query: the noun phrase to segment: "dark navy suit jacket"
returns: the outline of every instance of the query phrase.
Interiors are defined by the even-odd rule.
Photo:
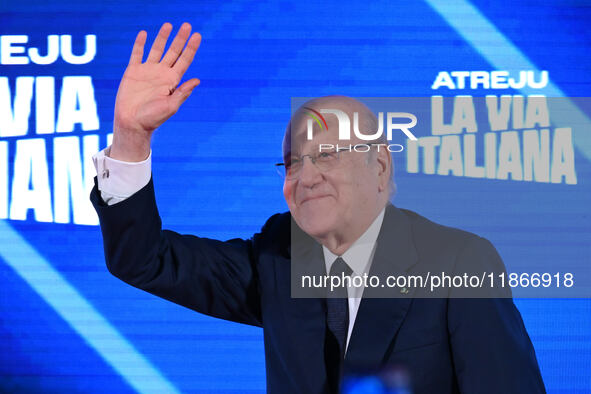
[[[329,393],[324,356],[324,337],[326,330],[326,306],[323,298],[291,298],[291,258],[311,264],[312,269],[324,269],[321,246],[303,236],[294,238],[299,245],[292,245],[290,230],[292,223],[289,213],[277,214],[268,219],[261,231],[248,240],[235,239],[224,242],[163,230],[156,204],[152,180],[132,197],[108,207],[100,197],[95,178],[91,199],[100,219],[107,267],[112,274],[131,285],[204,314],[263,328],[268,393]],[[525,394],[545,392],[534,351],[520,315],[511,298],[420,298],[419,290],[413,290],[407,294],[392,298],[363,298],[359,307],[344,364],[345,371],[378,369],[390,365],[396,365],[408,371],[414,393],[514,393]],[[415,213],[388,205],[369,274],[379,275],[432,271],[461,272],[487,270],[491,272],[505,269],[496,251],[488,241],[473,234],[436,224]],[[372,289],[366,288],[363,296],[372,297]]]

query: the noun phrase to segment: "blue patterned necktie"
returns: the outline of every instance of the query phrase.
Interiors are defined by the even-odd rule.
[[[347,288],[343,282],[342,286],[333,288],[333,291],[327,288],[327,329],[325,345],[325,352],[329,382],[337,393],[342,373],[342,368],[345,352],[349,321],[349,313]],[[330,269],[330,276],[336,276],[341,277],[351,275],[352,269],[347,265],[343,259],[339,257],[333,263]]]

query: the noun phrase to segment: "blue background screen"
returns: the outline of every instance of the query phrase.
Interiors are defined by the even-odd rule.
[[[586,1],[524,1],[510,2],[425,0],[416,2],[290,1],[94,1],[4,1],[0,5],[0,391],[51,392],[120,392],[177,390],[181,392],[258,393],[265,392],[265,366],[262,329],[206,317],[132,288],[110,275],[105,267],[99,223],[87,197],[95,174],[90,156],[109,144],[116,92],[138,30],[148,30],[148,47],[163,22],[170,21],[176,29],[186,20],[202,35],[202,45],[186,75],[202,81],[177,114],[156,131],[153,141],[153,179],[164,228],[216,239],[247,238],[258,231],[269,215],[287,210],[274,164],[280,162],[283,133],[291,112],[292,98],[339,94],[357,97],[411,97],[540,94],[563,99],[585,119],[584,100],[591,86],[591,8]],[[413,210],[437,222],[477,233],[493,242],[508,267],[560,272],[563,265],[589,267],[591,252],[590,202],[591,142],[588,129],[577,129],[568,143],[573,153],[571,167],[555,182],[480,178],[409,169],[405,154],[395,155],[396,205]],[[515,299],[533,343],[549,393],[591,393],[591,299],[521,298]],[[441,72],[506,70],[515,78],[521,70],[532,71],[537,82],[545,70],[549,81],[543,88],[489,89],[434,84]],[[476,160],[482,161],[482,148],[476,148]]]

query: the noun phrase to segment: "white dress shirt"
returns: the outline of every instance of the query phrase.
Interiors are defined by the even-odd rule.
[[[151,177],[151,152],[146,160],[139,162],[127,162],[113,159],[108,156],[110,151],[110,145],[93,156],[94,165],[97,172],[98,188],[104,202],[110,205],[123,201],[147,185]]]
[[[151,176],[151,152],[146,160],[139,162],[126,162],[113,159],[108,156],[111,146],[93,155],[93,161],[97,172],[98,186],[102,199],[110,206],[126,199],[147,185]],[[375,251],[377,240],[384,219],[385,207],[368,228],[341,257],[349,266],[353,272],[352,276],[363,276],[364,272],[368,274]],[[349,324],[346,347],[347,349],[363,293],[363,287],[348,287]],[[324,258],[326,266],[326,272],[330,272],[331,264],[339,257],[323,246]]]

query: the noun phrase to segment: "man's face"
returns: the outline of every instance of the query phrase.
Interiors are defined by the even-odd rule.
[[[380,170],[377,161],[377,152],[340,151],[337,166],[323,171],[313,164],[309,157],[305,157],[298,177],[294,179],[285,179],[284,188],[284,196],[294,219],[301,229],[318,240],[330,237],[341,237],[358,228],[366,228],[374,218],[376,207],[379,203],[378,194],[380,181]],[[327,119],[328,130],[314,129],[314,138],[308,142],[306,138],[306,119],[292,123],[291,157],[299,159],[304,155],[318,156],[320,143],[344,146],[364,142],[359,140],[338,141],[338,123],[336,118],[332,119]]]

